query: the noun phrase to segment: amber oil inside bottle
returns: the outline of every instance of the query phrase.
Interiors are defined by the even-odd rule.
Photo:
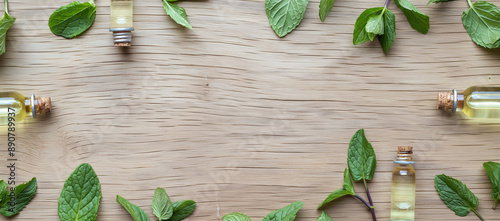
[[[16,123],[22,121],[27,116],[31,116],[36,117],[37,114],[43,114],[47,113],[51,111],[51,102],[49,97],[45,97],[37,98],[33,95],[26,97],[20,93],[14,92],[0,92],[0,125],[6,125],[10,122]]]
[[[398,146],[398,154],[397,158],[394,162],[396,166],[392,176],[391,199],[391,204],[390,221],[413,221],[415,218],[415,206],[416,184],[416,180],[415,171],[413,167],[412,152],[413,147],[409,146]]]

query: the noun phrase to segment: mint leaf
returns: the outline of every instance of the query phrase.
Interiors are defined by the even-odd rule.
[[[91,221],[96,220],[98,210],[101,197],[101,188],[99,180],[91,165],[84,163],[79,166],[74,170],[66,181],[60,195],[58,202],[58,214],[61,221]]]
[[[169,221],[179,221],[184,219],[191,215],[194,210],[196,206],[196,202],[192,200],[185,200],[181,201],[178,201],[173,203],[173,214]]]
[[[372,16],[368,19],[367,23],[365,28],[367,33],[372,34],[370,35],[369,35],[371,42],[374,39],[375,35],[383,35],[384,33],[384,13],[386,9],[385,7],[380,13]]]
[[[449,208],[454,211],[456,215],[461,216],[465,216],[472,210],[483,220],[481,216],[475,210],[479,204],[478,199],[467,187],[467,186],[460,181],[448,176],[443,174],[441,175],[435,175],[435,187],[440,197]]]
[[[178,24],[190,29],[192,29],[192,27],[189,22],[187,16],[185,9],[177,5],[170,3],[170,1],[164,0],[163,1],[163,5],[164,9],[169,16]]]
[[[329,216],[323,211],[319,217],[318,217],[317,221],[333,221],[331,217]]]
[[[0,181],[0,205],[4,205],[4,203],[3,203],[6,198],[7,200],[7,191],[8,185],[5,181],[1,180]]]
[[[466,30],[473,41],[477,44],[483,47],[488,48],[498,48],[500,45],[500,11],[497,6],[488,2],[484,1],[478,1],[471,5],[469,1],[470,8],[463,12],[462,17],[463,26]]]
[[[340,189],[336,190],[327,196],[327,197],[317,208],[319,209],[323,207],[324,205],[341,197],[348,195],[355,195],[354,189],[350,174],[348,169],[346,168],[344,172],[344,178],[343,189]]]
[[[134,221],[149,221],[149,218],[147,214],[139,207],[129,202],[129,201],[118,195],[117,196],[116,201],[124,208],[125,208],[132,217]]]
[[[295,220],[296,215],[299,210],[303,207],[303,202],[299,201],[297,201],[283,208],[274,211],[268,214],[263,220],[264,221],[291,221]]]
[[[251,219],[247,216],[243,214],[239,213],[231,213],[226,215],[221,219],[224,221],[251,221]]]
[[[429,5],[431,3],[439,3],[444,2],[455,1],[453,0],[431,0],[426,4]]]
[[[169,219],[170,219],[173,213],[173,206],[171,201],[168,195],[165,190],[166,189],[160,188],[158,187],[155,191],[153,199],[152,206],[153,214],[161,221],[165,221]]]
[[[327,16],[332,9],[334,4],[335,0],[321,0],[319,7],[319,15],[322,22],[324,22]]]
[[[383,35],[379,35],[377,36],[385,53],[387,54],[393,43],[395,39],[396,34],[396,30],[395,15],[388,9],[387,8],[384,14],[384,33]]]
[[[283,37],[295,29],[299,24],[302,20],[306,9],[308,4],[308,0],[266,0],[265,3],[266,12],[271,26],[275,32],[279,37]]]
[[[17,214],[27,206],[35,195],[37,190],[37,181],[35,177],[30,180],[31,181],[16,186],[14,191],[8,191],[7,195],[2,204],[4,204],[0,209],[1,214],[7,217],[13,216]],[[15,206],[13,211],[10,203],[13,196],[15,201]]]
[[[348,166],[353,180],[357,182],[357,181],[364,180],[362,181],[370,180],[373,178],[377,162],[375,153],[370,142],[369,143],[364,134],[364,130],[360,129],[355,133],[351,139],[348,150]]]
[[[496,209],[498,203],[500,199],[500,164],[495,162],[484,162],[483,165],[490,180],[492,185],[492,197],[494,201],[493,209]]]
[[[353,44],[356,45],[361,44],[367,41],[372,40],[373,40],[375,36],[376,35],[372,33],[368,33],[366,30],[366,26],[368,21],[371,17],[380,13],[384,8],[385,7],[374,7],[376,8],[371,8],[367,9],[363,12],[360,15],[357,19],[355,23],[353,35]]]
[[[77,36],[86,31],[94,22],[96,15],[96,6],[93,0],[88,1],[90,2],[81,3],[77,1],[73,2],[66,6],[63,6],[53,12],[49,19],[49,23],[48,24],[53,34],[67,38],[72,38]]]
[[[0,55],[2,55],[6,50],[6,37],[8,29],[13,25],[16,19],[17,18],[12,18],[8,13],[6,10],[4,14],[0,19]]]
[[[428,31],[430,26],[429,21],[429,16],[423,13],[416,8],[410,1],[406,0],[395,0],[396,5],[401,9],[407,18],[408,21],[412,28],[417,31],[421,33],[426,34]]]

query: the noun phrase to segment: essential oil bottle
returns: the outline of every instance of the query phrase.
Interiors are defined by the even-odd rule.
[[[42,115],[51,111],[51,101],[50,97],[44,97],[36,98],[32,93],[30,97],[26,97],[19,93],[15,92],[0,92],[0,125],[6,125],[10,122],[19,122],[26,118],[24,117],[31,115],[34,119],[38,115]]]
[[[131,46],[132,34],[131,32],[134,30],[133,25],[133,0],[111,0],[111,7],[110,18],[111,18],[109,31],[113,32],[113,40],[115,46]]]
[[[414,162],[412,159],[413,147],[409,146],[398,146],[398,154],[396,160],[394,160],[395,166],[392,177],[391,198],[391,204],[390,221],[414,221],[415,217],[415,209],[416,187],[416,180],[415,171],[413,167]]]
[[[446,92],[438,93],[438,103],[437,108],[445,111],[450,111],[454,113],[458,111],[462,111],[465,115],[471,118],[500,118],[500,87],[482,87],[474,86],[467,89],[461,93],[454,89],[450,92]]]

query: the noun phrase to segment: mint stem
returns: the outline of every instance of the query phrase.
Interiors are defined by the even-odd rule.
[[[9,14],[8,11],[8,1],[6,0],[4,0],[4,5],[5,9],[4,7],[5,13]]]
[[[470,0],[467,0],[469,6],[472,7],[472,4]]]
[[[366,191],[367,196],[369,201],[370,207],[371,205],[370,211],[372,214],[373,221],[374,221],[378,220],[376,218],[374,206],[369,190],[365,179],[363,179],[364,184]]]
[[[384,7],[387,8],[390,1],[391,0],[386,0]]]
[[[484,219],[476,210],[472,209],[472,211],[482,220],[480,221],[484,221]]]
[[[365,201],[367,200],[365,200],[360,196],[356,194],[352,196],[356,197],[358,200],[359,200],[364,203],[365,206],[369,209],[373,208],[370,206],[368,202]]]
[[[493,210],[496,210],[497,205],[499,201],[499,199],[495,199],[494,203]]]

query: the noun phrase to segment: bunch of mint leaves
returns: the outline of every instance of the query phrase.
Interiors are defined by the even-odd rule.
[[[261,221],[291,221],[295,220],[297,212],[303,207],[303,202],[301,201],[296,201],[285,207],[271,212]],[[246,215],[241,213],[233,212],[235,213],[228,214],[224,216],[223,217],[222,221],[251,221],[251,219]]]
[[[344,171],[344,178],[343,187],[334,191],[326,197],[326,198],[318,207],[318,209],[322,209],[327,204],[341,197],[350,195],[358,199],[370,210],[373,220],[376,221],[375,208],[367,185],[367,181],[372,180],[375,172],[377,162],[374,150],[371,144],[365,136],[364,129],[360,129],[353,135],[349,144],[347,159],[348,167]],[[357,182],[362,180],[364,185],[368,199],[368,202],[354,191],[353,180]]]
[[[435,187],[440,197],[447,206],[459,216],[467,216],[472,211],[478,216],[480,220],[485,220],[479,213],[477,210],[479,204],[478,197],[475,196],[465,184],[458,180],[449,176],[444,174],[435,176]],[[492,184],[492,197],[494,201],[493,208],[495,210],[500,199],[500,164],[495,162],[484,162],[483,166]]]

